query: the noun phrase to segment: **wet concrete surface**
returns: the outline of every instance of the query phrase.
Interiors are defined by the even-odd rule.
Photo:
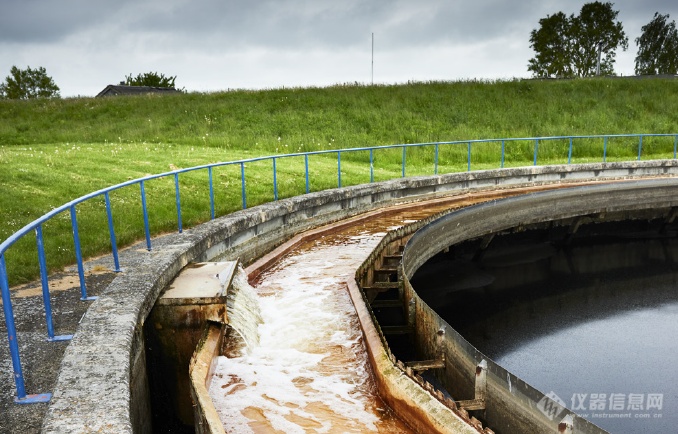
[[[29,394],[53,392],[68,342],[48,342],[40,282],[36,281],[31,283],[11,288],[12,299],[26,392]],[[48,408],[49,403],[15,404],[16,391],[11,360],[7,343],[7,333],[4,318],[0,323],[0,336],[5,342],[0,345],[0,433],[39,433]],[[58,335],[75,333],[79,323],[87,311],[92,302],[81,301],[78,276],[76,266],[66,267],[63,272],[53,273],[49,277],[55,332]],[[85,271],[88,295],[95,296],[103,293],[118,274],[113,271],[113,261],[110,255],[88,260],[85,264]],[[423,210],[423,217],[438,211],[448,206],[430,206]],[[145,244],[139,243],[124,249],[131,251],[145,251]],[[134,264],[128,262],[122,250],[120,256],[122,270]],[[461,195],[459,206],[465,205],[473,201],[465,202],[465,195]]]
[[[48,342],[41,286],[39,280],[29,283],[11,288],[12,300],[25,385],[27,394],[44,393],[53,392],[65,350],[69,341]],[[15,404],[16,392],[12,364],[7,343],[7,333],[4,317],[0,323],[0,336],[4,343],[0,343],[0,433],[40,433],[49,403]],[[62,272],[53,273],[49,277],[55,335],[74,334],[81,320],[92,302],[80,300],[80,291],[78,274],[75,265],[67,268]],[[88,296],[96,296],[103,292],[118,274],[113,271],[113,261],[109,255],[89,260],[85,263],[86,284]],[[127,248],[131,250],[143,249],[143,243]],[[126,257],[121,253],[121,265],[124,271]]]

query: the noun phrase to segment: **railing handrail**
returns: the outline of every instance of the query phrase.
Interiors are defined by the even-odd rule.
[[[440,141],[396,144],[371,147],[360,147],[302,152],[255,157],[225,162],[221,162],[184,168],[143,177],[113,185],[82,196],[53,209],[20,229],[11,235],[0,244],[0,255],[4,254],[11,245],[30,232],[53,217],[75,206],[88,200],[116,190],[143,182],[189,172],[231,165],[236,165],[268,160],[329,154],[372,151],[390,149],[444,145],[504,142],[561,140],[570,139],[623,138],[621,137],[675,137],[677,134],[630,134],[551,136],[490,139],[478,139],[447,141]]]
[[[674,137],[673,157],[675,160],[678,149],[678,134],[628,134],[555,136],[464,140],[395,144],[371,147],[360,147],[302,152],[255,157],[225,162],[220,162],[180,169],[130,180],[83,195],[49,211],[40,217],[27,224],[0,243],[0,286],[18,397],[15,401],[20,403],[43,402],[49,399],[49,394],[33,395],[27,396],[25,392],[16,336],[9,284],[5,261],[5,253],[19,240],[31,232],[35,231],[46,315],[49,340],[65,340],[71,336],[55,336],[53,331],[45,255],[42,237],[42,225],[57,215],[70,210],[76,256],[82,296],[80,300],[90,300],[95,297],[87,297],[75,206],[99,196],[105,196],[112,255],[115,263],[115,271],[120,271],[117,253],[117,247],[109,198],[108,193],[134,185],[140,185],[147,248],[151,251],[151,236],[146,205],[144,185],[147,181],[167,177],[174,177],[176,196],[176,206],[179,232],[182,232],[182,224],[179,182],[179,175],[205,169],[209,171],[209,179],[211,218],[215,218],[212,172],[213,168],[227,166],[240,166],[242,209],[247,208],[247,196],[245,184],[245,164],[262,161],[273,161],[273,200],[278,201],[276,161],[285,158],[305,157],[305,167],[306,193],[310,191],[308,160],[309,156],[337,154],[337,187],[341,187],[341,154],[370,151],[370,183],[374,181],[374,164],[373,156],[375,151],[402,148],[401,168],[401,177],[406,177],[406,152],[407,148],[426,147],[435,147],[434,174],[438,174],[438,150],[441,145],[467,145],[467,170],[471,172],[471,152],[472,144],[485,143],[501,143],[501,167],[504,168],[505,144],[513,142],[534,142],[533,165],[537,166],[539,146],[539,142],[557,140],[569,140],[568,165],[572,160],[573,140],[578,139],[603,139],[604,143],[602,160],[606,163],[608,139],[621,138],[639,138],[637,160],[641,160],[643,137]]]

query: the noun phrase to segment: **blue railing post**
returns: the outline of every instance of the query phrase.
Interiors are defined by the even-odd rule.
[[[278,199],[277,177],[276,161],[275,157],[272,158],[273,168],[273,179],[274,197],[274,201],[277,201]]]
[[[676,156],[678,148],[678,135],[676,135],[674,141],[673,158],[676,159]]]
[[[0,291],[2,295],[3,307],[11,357],[13,369],[13,376],[17,392],[17,396],[14,403],[24,404],[44,402],[48,402],[51,398],[51,394],[49,393],[30,395],[26,394],[23,374],[21,366],[17,335],[7,275],[4,254],[0,254]]]
[[[177,213],[178,225],[178,232],[181,233],[183,232],[182,216],[181,209],[180,193],[179,180],[179,173],[174,173],[175,189],[175,196]]]
[[[342,184],[341,175],[341,151],[337,151],[337,170],[338,176],[337,174],[338,182],[337,181],[338,188],[341,188]]]
[[[467,147],[467,171],[471,172],[471,142],[468,142]]]
[[[46,324],[48,336],[48,340],[54,339],[54,332],[50,297],[46,262],[43,241],[42,226],[38,225],[35,229],[36,237],[36,242],[37,248],[42,290],[44,309],[45,307]]]
[[[241,176],[241,189],[242,205],[242,209],[247,209],[246,190],[245,165],[244,162],[240,162]]]
[[[112,254],[114,262],[114,272],[121,272],[120,266],[117,246],[117,242],[114,227],[113,221],[111,204],[108,190],[104,194],[108,225],[109,231],[109,235],[111,243]]]
[[[643,135],[640,135],[639,139],[638,150],[638,155],[637,160],[640,161],[641,159],[642,147],[643,139]]]
[[[305,190],[307,194],[310,192],[309,172],[309,165],[308,154],[304,154],[305,160]]]
[[[142,207],[145,234],[147,249],[150,252],[152,248],[151,244],[150,229],[148,214],[145,190],[144,183],[143,179],[140,183],[140,191]]]
[[[406,163],[406,148],[404,145],[402,148],[401,168],[401,177],[403,177],[403,179],[406,175],[406,167],[405,169]]]
[[[501,142],[501,163],[500,167],[503,168],[504,168],[505,162],[505,140],[502,139]]]
[[[215,220],[215,203],[213,183],[213,170],[212,166],[209,166],[208,169],[209,194],[210,202],[210,212],[211,220]]]
[[[370,160],[370,183],[373,183],[374,181],[374,159],[373,150],[371,147],[369,156]]]
[[[94,300],[99,297],[88,297],[87,294],[84,272],[84,268],[77,220],[76,210],[75,205],[71,205],[70,209],[74,246],[76,257],[78,273],[80,282],[81,298],[82,301]]]
[[[52,311],[51,306],[51,299],[49,291],[49,287],[47,269],[43,239],[42,226],[38,225],[35,230],[36,234],[36,240],[42,288],[43,302],[45,313],[48,341],[63,341],[72,339],[72,335],[67,335],[55,336],[54,332]]]
[[[435,144],[434,159],[434,175],[436,175],[438,174],[438,170],[439,152],[439,144],[437,143]]]
[[[573,139],[571,136],[569,139],[568,162],[568,165],[571,164],[572,155],[573,149]]]
[[[537,158],[538,152],[539,140],[537,139],[535,140],[534,151],[534,156],[533,165],[536,166],[537,164]]]
[[[606,162],[607,148],[608,138],[606,135],[604,138],[604,145],[603,160],[604,164]]]

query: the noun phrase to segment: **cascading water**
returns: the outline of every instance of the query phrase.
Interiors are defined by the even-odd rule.
[[[259,326],[259,345],[252,344],[247,352],[233,353],[220,357],[208,392],[227,432],[244,433],[344,433],[351,432],[412,433],[410,429],[389,410],[378,395],[371,373],[358,318],[345,285],[387,231],[436,212],[436,206],[422,211],[378,218],[298,247],[261,276],[256,289],[263,322]]]
[[[259,345],[252,345],[247,353],[234,358],[220,357],[210,391],[223,423],[231,432],[283,432],[287,433],[320,432],[403,432],[376,394],[371,380],[359,326],[351,301],[339,277],[350,272],[350,266],[361,259],[350,246],[320,246],[289,256],[263,278],[257,289],[263,322],[259,327],[260,338]],[[357,237],[351,246],[371,248],[378,239],[374,237]]]
[[[229,326],[236,330],[243,341],[245,346],[250,349],[259,346],[259,326],[263,321],[258,297],[255,290],[248,282],[247,276],[242,266],[238,266],[233,277],[232,283],[227,292],[227,311]]]

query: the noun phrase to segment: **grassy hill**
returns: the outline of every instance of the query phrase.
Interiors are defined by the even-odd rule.
[[[678,79],[590,79],[549,81],[525,80],[494,82],[437,82],[387,86],[342,85],[327,88],[289,89],[128,97],[19,101],[0,100],[0,211],[2,218],[0,241],[50,209],[91,191],[139,177],[183,167],[256,156],[318,150],[424,142],[511,137],[640,133],[678,133]],[[129,219],[117,224],[119,244],[127,244],[143,236],[139,229],[138,190],[112,196],[116,215]],[[50,256],[49,266],[54,269],[73,261],[68,215],[46,225],[47,248],[62,253]],[[176,226],[171,179],[150,188],[154,230],[169,230]],[[101,208],[99,203],[79,207],[80,230],[94,235],[82,237],[86,256],[108,250],[107,236],[95,236],[106,229],[99,224]],[[188,226],[210,218],[204,203],[205,179],[186,177],[184,223]],[[14,283],[36,276],[34,240],[28,240],[11,249],[6,258],[12,271]],[[239,208],[239,171],[225,169],[217,174],[218,214]],[[253,190],[250,205],[270,199],[270,168],[252,163],[248,169],[248,183]],[[281,197],[301,193],[303,183],[298,174],[303,161],[292,161],[279,166]],[[314,191],[336,184],[336,161],[319,158],[314,163]],[[347,173],[343,184],[366,182],[362,162],[348,159],[341,169]],[[398,175],[398,153],[389,161],[387,157],[376,173],[379,180]],[[465,170],[465,152],[457,160],[450,158],[444,171]],[[532,164],[529,151],[513,155],[512,165]],[[431,173],[430,156],[422,156],[420,174]],[[495,154],[484,159],[474,153],[474,163],[497,162]],[[407,162],[416,166],[419,158],[416,153]]]
[[[106,144],[138,142],[217,147],[225,149],[273,152],[282,143],[289,150],[383,145],[388,144],[483,138],[547,135],[675,132],[678,80],[664,79],[588,79],[580,80],[420,83],[395,86],[338,86],[326,88],[283,89],[202,94],[196,93],[157,96],[20,101],[0,101],[0,145],[75,144]]]

